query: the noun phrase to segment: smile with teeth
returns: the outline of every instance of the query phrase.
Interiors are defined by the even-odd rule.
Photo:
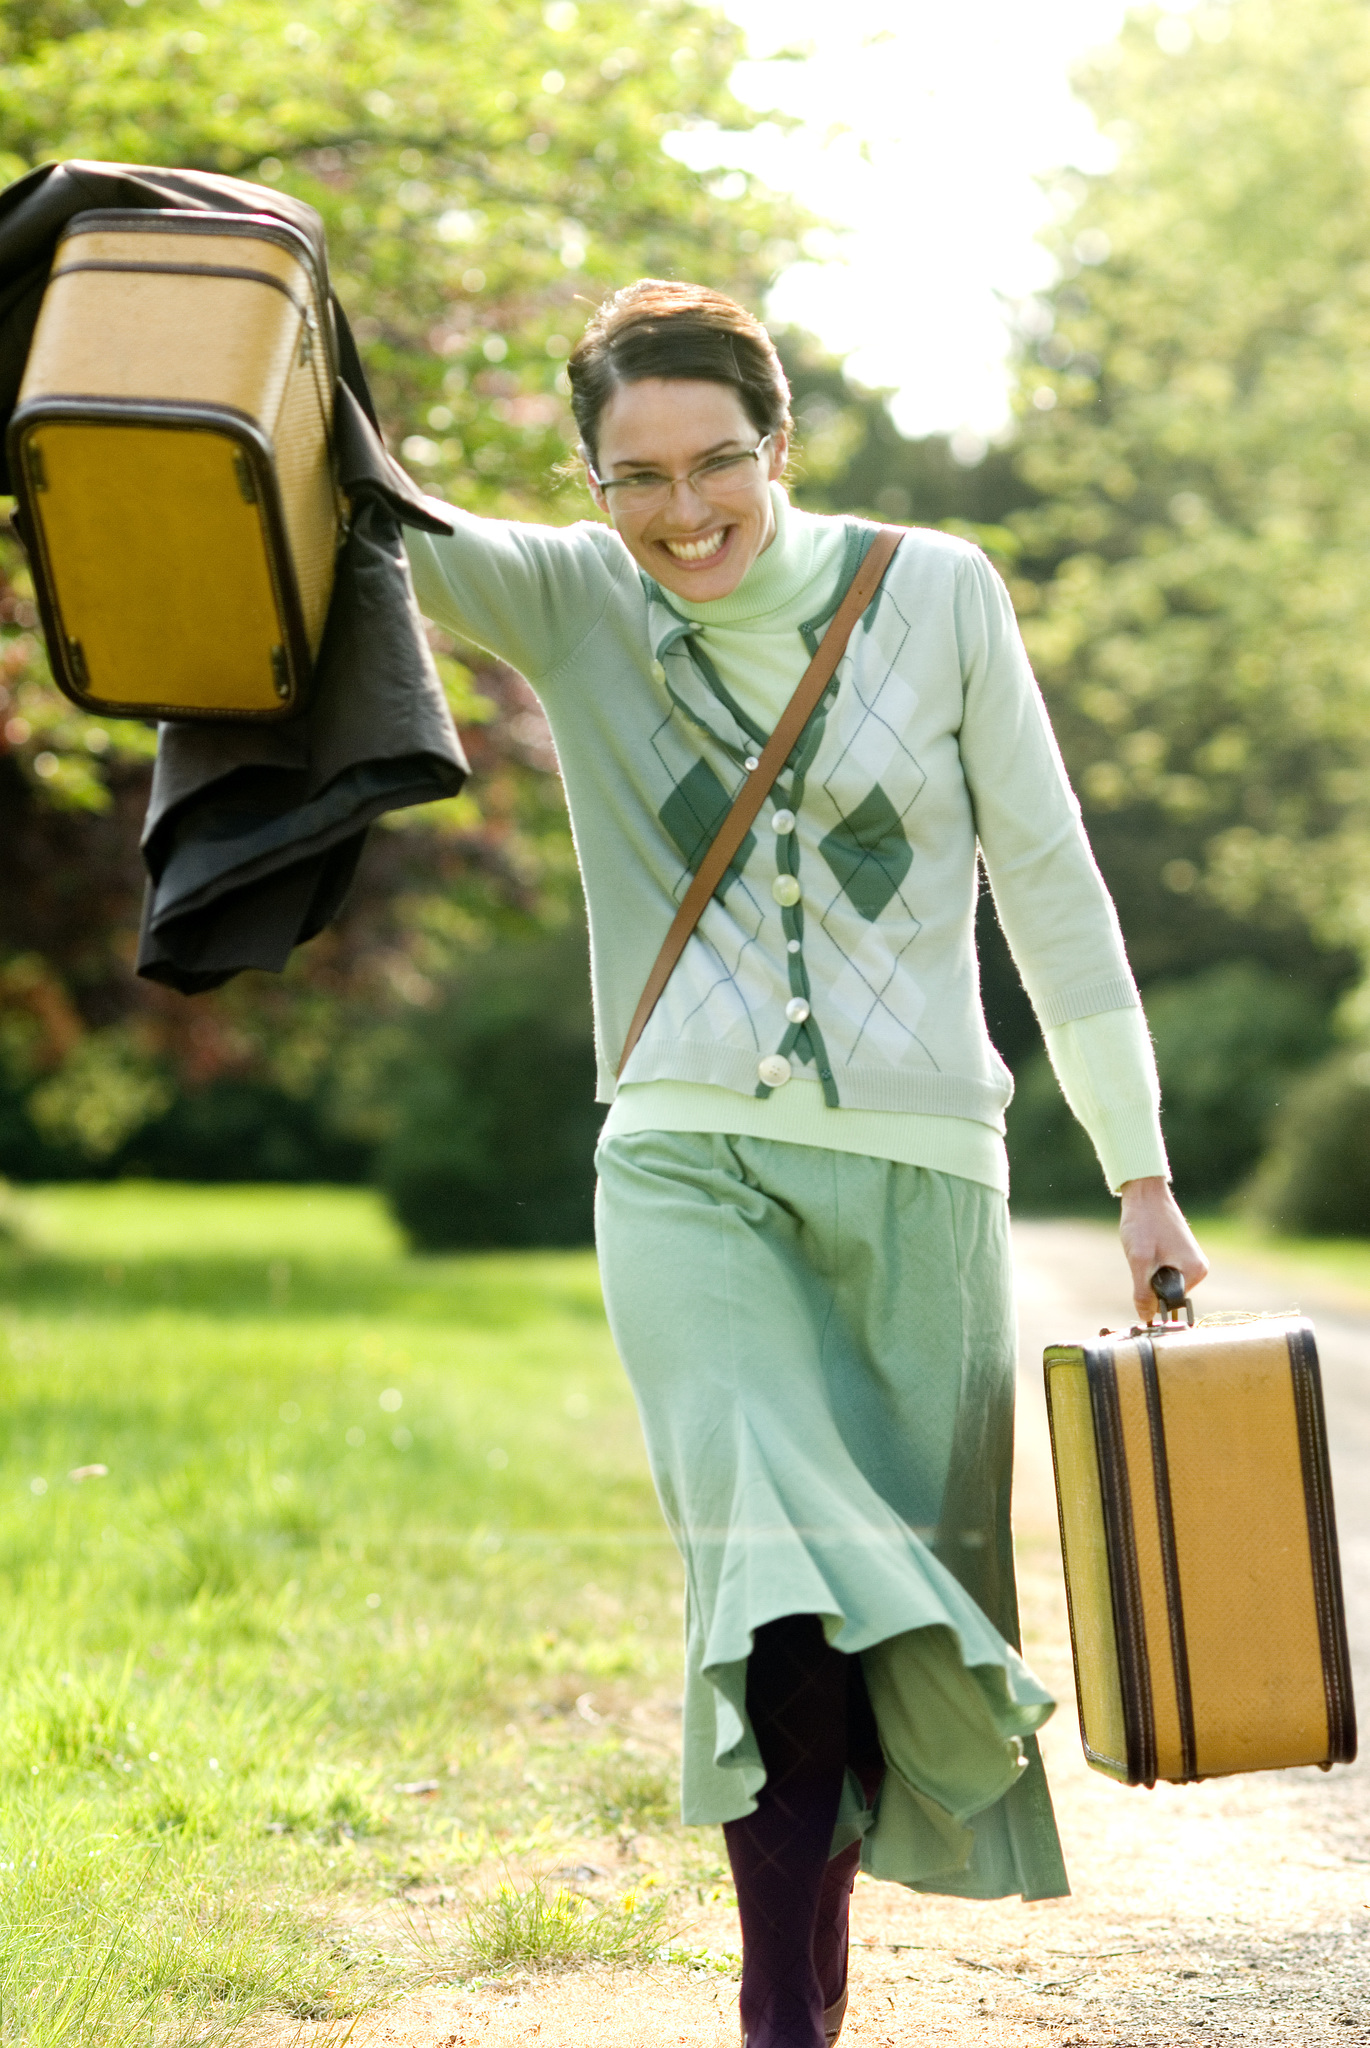
[[[697,540],[675,540],[665,539],[662,544],[675,559],[684,562],[698,563],[712,558],[722,546],[730,529],[726,527],[722,527]]]

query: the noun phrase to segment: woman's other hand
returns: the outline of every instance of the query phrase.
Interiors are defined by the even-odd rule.
[[[1123,1249],[1131,1271],[1134,1301],[1140,1321],[1151,1321],[1161,1310],[1151,1285],[1151,1277],[1162,1265],[1178,1269],[1184,1277],[1187,1292],[1203,1280],[1210,1268],[1163,1176],[1133,1179],[1122,1185],[1120,1231]]]

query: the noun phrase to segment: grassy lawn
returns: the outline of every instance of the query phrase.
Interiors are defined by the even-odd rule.
[[[569,1840],[671,1831],[675,1792],[668,1742],[633,1736],[627,1705],[655,1699],[665,1724],[679,1687],[680,1573],[655,1505],[630,1397],[612,1351],[591,1254],[412,1259],[367,1191],[122,1185],[52,1189],[24,1197],[28,1237],[0,1253],[0,1557],[5,1688],[0,1711],[0,2040],[15,2045],[214,2041],[267,2014],[344,2017],[412,1982],[470,1969],[451,1933],[399,1940],[392,1899],[485,1891],[498,1859],[547,1859]]]
[[[679,1684],[680,1574],[652,1494],[632,1402],[612,1350],[590,1253],[411,1259],[368,1191],[123,1184],[26,1193],[20,1243],[0,1242],[0,1618],[6,1683],[0,1709],[0,2039],[7,2048],[247,2041],[270,2018],[339,2021],[420,1981],[454,1981],[519,1956],[650,1953],[668,1919],[726,1879],[715,1834],[676,1828],[673,1752]],[[1211,1247],[1370,1294],[1370,1244],[1273,1240],[1236,1221],[1202,1219]],[[591,1856],[588,1906],[528,1880]]]
[[[1202,1215],[1193,1221],[1201,1243],[1211,1252],[1219,1251],[1265,1263],[1272,1272],[1287,1276],[1293,1282],[1323,1281],[1370,1297],[1370,1239],[1287,1238],[1262,1230],[1260,1226],[1237,1218]]]

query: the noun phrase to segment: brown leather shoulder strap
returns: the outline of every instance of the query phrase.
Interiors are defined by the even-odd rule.
[[[637,1005],[616,1070],[621,1075],[689,939],[818,704],[841,659],[854,626],[871,601],[903,536],[904,528],[882,527],[877,533],[826,632],[770,738],[723,821],[679,907]]]

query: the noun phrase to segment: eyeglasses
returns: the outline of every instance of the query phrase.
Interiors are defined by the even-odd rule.
[[[669,503],[677,484],[686,484],[700,496],[723,501],[746,492],[752,485],[754,466],[775,436],[767,433],[751,450],[714,456],[679,478],[645,470],[623,478],[603,479],[592,469],[588,470],[593,481],[611,503],[644,513],[662,509]]]

